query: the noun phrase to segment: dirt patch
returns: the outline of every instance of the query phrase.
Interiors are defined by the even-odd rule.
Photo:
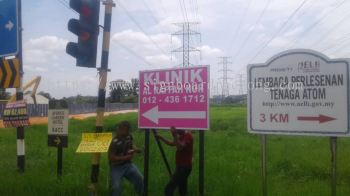
[[[31,117],[30,120],[30,124],[32,125],[43,124],[47,124],[48,122],[48,117]],[[83,120],[90,117],[95,117],[96,115],[96,113],[88,113],[86,114],[79,114],[71,115],[69,116],[72,120],[73,119]],[[106,112],[105,112],[104,116],[114,115],[117,114],[122,114],[134,112],[137,112],[137,110],[122,110],[124,111]],[[4,128],[2,119],[1,121],[0,119],[0,128]]]

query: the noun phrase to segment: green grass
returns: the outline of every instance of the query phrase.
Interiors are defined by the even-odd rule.
[[[87,195],[87,187],[89,183],[91,154],[75,154],[82,132],[93,132],[95,119],[91,118],[83,121],[70,120],[69,139],[69,148],[64,149],[63,177],[59,180],[56,175],[56,148],[47,148],[47,125],[41,125],[32,126],[25,129],[26,147],[26,170],[24,174],[19,174],[16,169],[16,134],[14,129],[0,129],[0,195]],[[209,196],[226,196],[235,195],[249,196],[261,195],[260,140],[257,135],[248,134],[246,128],[246,108],[240,107],[213,107],[211,111],[211,131],[206,132],[205,137],[205,193]],[[268,195],[279,196],[313,195],[317,196],[330,195],[330,155],[329,138],[323,137],[308,137],[268,136]],[[153,137],[151,137],[150,145],[150,177],[149,188],[150,196],[161,196],[168,177],[165,167]],[[346,138],[340,138],[338,144],[338,179],[337,194],[346,196],[350,195],[350,141]],[[129,120],[132,124],[134,129],[133,133],[136,145],[143,146],[144,136],[143,132],[136,129],[138,116],[134,113],[106,117],[105,124],[105,130],[112,130],[115,124],[123,120]],[[99,191],[100,195],[108,195],[108,167],[106,154],[103,154],[101,160]],[[195,134],[195,154],[194,167],[189,183],[190,195],[197,195],[198,167],[198,134]],[[174,167],[174,149],[164,146],[172,167]],[[143,156],[136,156],[134,162],[143,171]],[[132,188],[129,183],[125,182],[124,195],[133,195]],[[167,132],[162,133],[169,137]]]

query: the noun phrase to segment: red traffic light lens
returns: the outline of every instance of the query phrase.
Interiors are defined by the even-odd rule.
[[[85,6],[81,7],[81,14],[85,17],[90,17],[92,13],[92,11],[88,6]]]
[[[80,36],[79,36],[81,40],[86,41],[90,39],[90,33],[83,31],[81,33],[80,31]]]

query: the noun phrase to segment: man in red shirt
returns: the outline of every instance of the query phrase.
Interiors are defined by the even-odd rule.
[[[171,132],[174,140],[168,140],[161,136],[156,133],[156,137],[158,138],[166,144],[170,146],[176,146],[176,168],[175,172],[166,186],[165,191],[165,196],[173,196],[175,190],[178,186],[180,196],[187,196],[187,184],[188,178],[192,170],[193,146],[193,139],[191,131],[180,130],[176,130],[175,127],[171,127]]]

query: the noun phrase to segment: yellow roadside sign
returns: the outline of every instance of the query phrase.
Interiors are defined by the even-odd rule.
[[[1,60],[0,61],[0,87],[3,88],[19,88],[20,78],[19,61],[16,57],[15,59]]]
[[[82,135],[82,139],[76,151],[78,153],[92,153],[103,152],[107,152],[110,144],[112,140],[112,133],[83,133]]]

